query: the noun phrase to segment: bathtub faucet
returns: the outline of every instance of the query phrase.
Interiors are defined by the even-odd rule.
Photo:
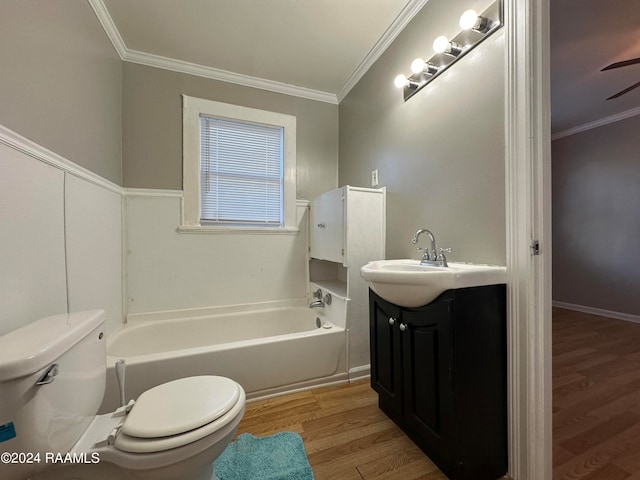
[[[331,305],[332,301],[332,298],[330,293],[325,294],[323,299],[321,288],[317,290],[317,291],[313,293],[313,297],[319,299],[313,302],[308,306],[311,308],[318,308],[323,307],[326,305]]]

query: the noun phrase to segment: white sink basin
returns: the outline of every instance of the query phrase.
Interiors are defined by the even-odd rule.
[[[361,268],[361,275],[369,284],[372,290],[385,300],[403,307],[418,307],[431,302],[446,290],[460,288],[506,283],[506,267],[463,263],[449,262],[448,267],[422,266],[419,260],[403,259],[401,260],[384,260],[370,262]]]

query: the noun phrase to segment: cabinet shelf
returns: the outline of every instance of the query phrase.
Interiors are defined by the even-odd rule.
[[[329,280],[311,280],[311,282],[315,284],[324,291],[326,291],[332,294],[337,295],[345,299],[348,299],[347,292],[347,282],[335,279]]]
[[[311,200],[309,208],[309,280],[323,289],[348,300],[348,308],[344,308],[345,324],[349,332],[348,341],[348,370],[358,372],[368,369],[369,363],[368,332],[368,286],[360,274],[360,268],[370,261],[383,259],[385,255],[386,222],[385,218],[386,200],[386,188],[374,189],[346,186],[327,192]]]

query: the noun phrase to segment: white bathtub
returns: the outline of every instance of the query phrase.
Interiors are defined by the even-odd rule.
[[[213,314],[171,319],[169,315],[145,316],[123,325],[107,339],[107,387],[101,412],[115,409],[120,401],[113,363],[121,358],[126,360],[126,399],[136,398],[144,391],[156,385],[179,378],[196,375],[219,375],[231,378],[240,383],[247,393],[248,399],[324,383],[346,380],[345,330],[324,318],[322,310],[299,306],[279,307],[246,311],[246,307],[213,309]]]

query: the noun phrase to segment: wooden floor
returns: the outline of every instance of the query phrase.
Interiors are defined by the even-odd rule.
[[[640,480],[640,324],[611,319],[572,311],[553,308],[553,452],[554,480]]]
[[[640,480],[640,325],[587,314],[553,308],[553,480]],[[446,478],[437,468],[377,407],[377,397],[366,380],[357,383],[316,389],[248,404],[246,413],[238,431],[261,436],[283,431],[295,431],[302,436],[311,466],[317,480],[395,480],[433,480]]]
[[[258,436],[268,435],[281,431],[291,431],[299,433],[303,439],[311,467],[317,480],[367,480],[371,479],[388,480],[442,480],[447,479],[430,460],[377,407],[377,397],[366,380],[354,383],[322,388],[259,401],[248,404],[244,418],[239,426],[238,433],[248,432]]]

